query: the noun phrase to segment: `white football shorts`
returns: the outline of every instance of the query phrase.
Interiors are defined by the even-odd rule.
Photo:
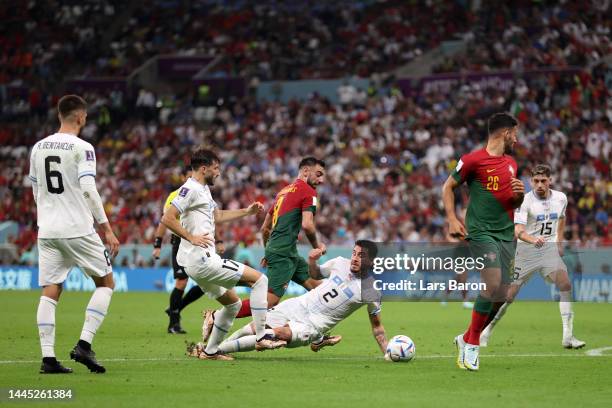
[[[201,262],[193,265],[184,267],[185,271],[200,287],[211,299],[216,299],[224,294],[227,290],[234,287],[242,276],[245,268],[244,264],[233,260],[223,259],[217,254],[214,253],[209,256],[203,256]]]
[[[107,251],[98,234],[94,233],[87,236],[72,238],[38,239],[39,265],[39,286],[46,286],[52,284],[62,284],[66,279],[68,274],[73,267],[79,267],[83,273],[89,276],[103,277],[112,272],[111,262]]]

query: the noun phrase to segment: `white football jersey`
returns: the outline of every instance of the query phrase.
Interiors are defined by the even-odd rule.
[[[91,144],[71,134],[56,133],[41,140],[35,144],[31,152],[29,179],[37,185],[37,194],[36,201],[37,209],[38,237],[44,239],[81,237],[95,233],[93,216],[86,202],[79,184],[79,179],[86,176],[96,176],[96,161],[94,148]]]
[[[214,237],[215,233],[215,228],[214,211],[217,207],[216,203],[213,199],[209,187],[202,184],[190,177],[178,190],[178,193],[171,203],[180,212],[180,221],[182,225],[190,234],[197,235],[209,234]],[[191,266],[202,262],[202,257],[216,252],[214,246],[206,248],[192,245],[189,241],[182,239],[180,245],[177,255],[177,262],[183,266]]]
[[[567,198],[564,193],[551,189],[548,198],[544,199],[540,199],[533,190],[526,194],[521,207],[515,210],[514,221],[515,224],[523,224],[527,233],[535,237],[542,237],[547,242],[553,243],[558,241],[557,231],[559,219],[564,218],[567,205]],[[518,239],[518,245],[524,247],[533,245]]]
[[[380,313],[380,297],[377,292],[371,299],[365,302],[362,298],[362,280],[350,271],[350,260],[342,257],[337,257],[326,262],[319,267],[323,276],[329,276],[318,287],[299,297],[300,303],[309,313],[308,318],[312,324],[319,332],[324,333],[332,328],[362,306],[367,303],[369,314],[374,315]],[[364,288],[371,288],[374,286],[365,284]]]

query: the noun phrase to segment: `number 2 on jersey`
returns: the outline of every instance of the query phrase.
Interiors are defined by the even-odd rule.
[[[331,289],[333,290],[329,291],[322,296],[322,297],[325,302],[329,303],[329,300],[332,299],[333,299],[338,296],[338,293],[336,289]],[[331,299],[327,299],[328,295],[329,297]]]
[[[60,194],[64,192],[63,180],[61,172],[56,170],[51,170],[50,166],[51,162],[61,164],[61,158],[58,156],[49,156],[45,158],[45,176],[48,192],[52,194]],[[57,179],[57,188],[53,183],[53,178]]]

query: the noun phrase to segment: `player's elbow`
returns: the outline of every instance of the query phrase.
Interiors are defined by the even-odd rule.
[[[168,212],[165,212],[162,217],[160,221],[164,226],[169,227],[169,223],[170,223],[172,218],[169,216]]]

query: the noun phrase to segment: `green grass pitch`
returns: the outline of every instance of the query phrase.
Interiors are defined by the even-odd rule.
[[[197,341],[200,333],[200,310],[214,304],[204,298],[184,310],[183,325],[189,334],[182,336],[165,334],[167,294],[155,293],[115,293],[108,316],[93,342],[94,349],[109,371],[102,375],[91,374],[81,365],[69,360],[68,353],[79,337],[89,293],[64,293],[57,311],[56,350],[59,360],[76,371],[71,375],[38,375],[40,353],[36,325],[37,292],[1,292],[0,388],[73,388],[75,397],[69,402],[37,402],[35,406],[102,407],[174,407],[239,407],[243,406],[292,407],[476,407],[527,406],[542,407],[611,406],[612,350],[603,351],[601,356],[588,356],[587,351],[612,345],[612,306],[604,304],[575,304],[575,334],[588,343],[585,350],[566,350],[560,347],[561,328],[558,305],[550,302],[515,303],[495,331],[492,344],[481,353],[481,371],[473,373],[455,368],[452,338],[466,327],[470,313],[455,302],[443,307],[438,303],[387,303],[383,305],[382,319],[389,337],[398,334],[410,335],[416,344],[418,357],[410,363],[392,363],[384,361],[371,334],[365,308],[357,312],[332,332],[344,335],[344,340],[335,347],[314,353],[308,348],[236,354],[235,362],[200,361],[185,356],[185,340]],[[235,328],[249,321],[242,318],[235,323]],[[12,405],[23,406],[23,401]]]

